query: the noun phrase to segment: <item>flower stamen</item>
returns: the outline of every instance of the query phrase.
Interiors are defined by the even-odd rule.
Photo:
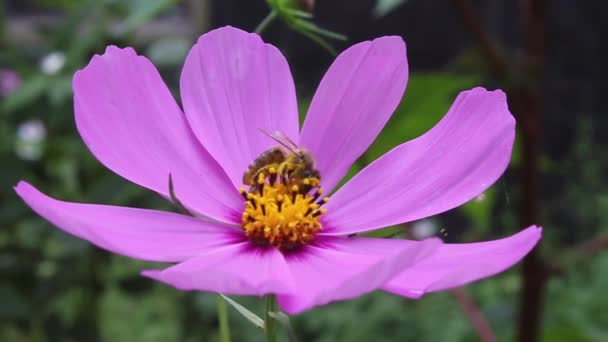
[[[297,152],[286,153],[285,161],[259,166],[257,170],[248,170],[252,180],[251,185],[247,191],[243,188],[238,190],[246,200],[245,209],[242,215],[242,226],[247,237],[256,244],[273,246],[284,252],[291,251],[311,242],[322,228],[319,218],[327,210],[320,207],[330,199],[326,197],[319,200],[323,193],[320,183],[320,177],[317,170],[309,170],[297,163],[298,159]]]

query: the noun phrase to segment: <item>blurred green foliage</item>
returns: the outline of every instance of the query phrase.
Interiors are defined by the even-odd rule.
[[[3,97],[0,106],[0,322],[0,341],[215,341],[218,336],[214,294],[180,292],[139,276],[139,271],[150,264],[107,253],[56,229],[32,213],[13,193],[12,186],[20,179],[27,179],[51,195],[71,200],[172,210],[170,206],[159,197],[120,178],[104,168],[90,154],[78,136],[73,121],[71,90],[71,77],[76,70],[85,66],[93,53],[101,53],[107,44],[133,45],[157,64],[174,92],[182,61],[194,38],[161,38],[143,43],[134,39],[134,32],[150,20],[175,9],[176,1],[166,0],[92,1],[58,0],[39,0],[40,5],[59,13],[65,18],[56,25],[35,27],[44,39],[35,45],[22,45],[19,41],[3,38],[4,45],[0,53],[0,66],[16,71],[23,80],[21,86]],[[380,292],[314,309],[291,319],[301,341],[474,341],[479,340],[465,316],[450,293],[432,294],[416,302]],[[551,281],[547,294],[544,337],[545,341],[608,341],[608,298],[603,294],[608,285],[608,255],[602,254],[590,259],[565,258],[560,254],[561,243],[550,244],[551,237],[543,244],[569,271]],[[480,83],[483,78],[481,72],[457,73],[448,70],[412,73],[405,97],[384,131],[349,173],[349,177],[363,166],[398,144],[420,135],[435,124],[446,111],[457,92]],[[498,183],[480,199],[469,203],[451,213],[466,218],[462,242],[497,237],[489,227],[503,228],[504,233],[517,231],[516,214],[517,190],[506,180]],[[513,339],[519,284],[517,268],[468,287],[501,340]],[[557,228],[560,224],[550,213],[577,202],[577,220],[593,233],[605,230],[608,220],[600,214],[608,211],[608,197],[604,194],[589,196],[585,191],[590,184],[606,186],[599,164],[585,163],[579,181],[566,185],[565,197],[553,198],[545,219]],[[46,131],[39,158],[25,159],[16,153],[20,126],[32,119],[42,122]],[[561,167],[546,162],[547,172],[570,172],[596,148],[591,146],[583,122],[569,164]],[[263,341],[263,334],[231,309],[231,334],[235,341]],[[41,61],[52,52],[59,52],[66,57],[58,71],[45,73],[40,69]],[[238,298],[239,302],[261,314],[262,304],[258,298]],[[311,94],[301,94],[301,113],[305,112]],[[393,227],[375,234],[399,233],[401,228]],[[559,235],[550,225],[545,231],[549,237]],[[442,226],[447,222],[440,217],[432,221]],[[518,173],[514,163],[507,175]],[[447,226],[448,232],[456,227]]]

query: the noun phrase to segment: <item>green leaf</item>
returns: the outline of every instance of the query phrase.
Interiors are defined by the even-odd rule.
[[[470,88],[479,82],[478,76],[462,75],[443,72],[426,73],[410,73],[407,90],[401,102],[395,111],[389,122],[379,136],[366,153],[366,161],[369,162],[379,157],[386,152],[399,144],[412,139],[424,133],[435,125],[445,114],[459,92]]]
[[[435,125],[445,114],[458,93],[463,90],[469,89],[479,82],[478,76],[464,75],[443,72],[419,73],[411,73],[409,78],[408,87],[402,100],[383,130],[361,158],[351,168],[340,184],[340,187],[366,165],[398,145],[414,138],[424,133]],[[302,108],[307,103],[300,103]]]
[[[67,10],[74,9],[80,4],[81,0],[35,0],[35,4],[36,3],[45,7],[57,8]]]
[[[328,51],[332,56],[338,53],[333,46],[323,38],[346,41],[346,36],[320,27],[311,20],[313,17],[311,13],[301,10],[302,4],[292,0],[266,0],[271,10],[270,14],[256,28],[255,32],[261,34],[268,25],[277,17],[292,29],[307,37]]]
[[[175,38],[167,38],[165,39],[161,39],[154,42],[148,47],[146,54],[154,63],[156,65],[160,67],[165,66],[178,66],[182,64],[191,46],[191,42],[187,39]]]
[[[318,26],[312,22],[301,19],[296,19],[295,23],[297,23],[297,27],[299,28],[318,35],[337,40],[347,41],[347,38],[345,35],[341,34],[322,28]]]
[[[48,76],[39,74],[25,80],[21,86],[3,100],[1,106],[2,112],[9,114],[14,112],[34,102],[45,93],[51,86],[50,78]]]
[[[219,295],[229,304],[234,308],[244,317],[252,323],[257,327],[264,330],[264,320],[257,315],[246,308],[240,304],[228,297],[220,293]]]
[[[72,76],[63,75],[54,77],[52,83],[52,87],[49,88],[48,91],[49,100],[51,104],[57,107],[66,102],[71,98],[72,94]]]
[[[150,342],[173,341],[179,340],[179,304],[177,300],[179,293],[171,289],[158,286],[153,289],[151,295],[138,297],[130,295],[113,286],[109,286],[104,291],[100,301],[99,314],[99,325],[103,341],[146,341]]]
[[[22,295],[18,292],[16,288],[0,285],[0,301],[2,304],[0,307],[0,319],[26,319],[31,313],[31,308],[27,298]]]
[[[298,17],[306,19],[312,19],[313,17],[312,13],[296,9],[288,8],[284,8],[283,10],[290,15],[296,17]]]
[[[129,33],[169,8],[175,4],[176,0],[129,0],[127,4],[129,11],[127,18],[122,22],[117,34],[120,36]]]

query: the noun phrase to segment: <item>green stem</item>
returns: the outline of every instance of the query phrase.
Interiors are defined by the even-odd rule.
[[[277,16],[277,12],[274,10],[272,10],[255,29],[254,32],[261,35],[262,33]]]
[[[227,306],[225,301],[218,293],[217,300],[217,307],[219,324],[220,334],[220,342],[230,342],[230,332],[228,319]]]
[[[264,328],[266,337],[268,342],[276,342],[276,324],[277,322],[275,318],[270,316],[270,312],[277,312],[277,306],[276,299],[274,295],[268,295],[266,298],[266,304],[265,315],[264,320],[265,324]]]
[[[328,51],[332,56],[336,56],[337,55],[337,51],[328,43],[322,38],[310,32],[303,29],[296,29],[299,33],[307,37]],[[297,25],[293,27],[299,28],[297,26]]]
[[[334,32],[327,30],[317,26],[313,23],[309,21],[301,19],[296,19],[295,24],[305,30],[328,38],[345,41],[347,40],[347,36]]]

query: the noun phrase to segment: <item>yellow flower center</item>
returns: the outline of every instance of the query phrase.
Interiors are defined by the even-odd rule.
[[[312,168],[312,164],[306,165],[299,162],[298,151],[293,151],[267,165],[258,165],[262,154],[247,171],[246,175],[252,178],[248,191],[241,187],[240,192],[246,200],[245,209],[242,215],[242,226],[246,235],[250,240],[259,245],[271,245],[285,252],[296,249],[311,242],[322,228],[319,218],[326,210],[322,205],[329,201],[328,197],[321,197],[324,191],[320,186],[320,177],[317,171]]]

